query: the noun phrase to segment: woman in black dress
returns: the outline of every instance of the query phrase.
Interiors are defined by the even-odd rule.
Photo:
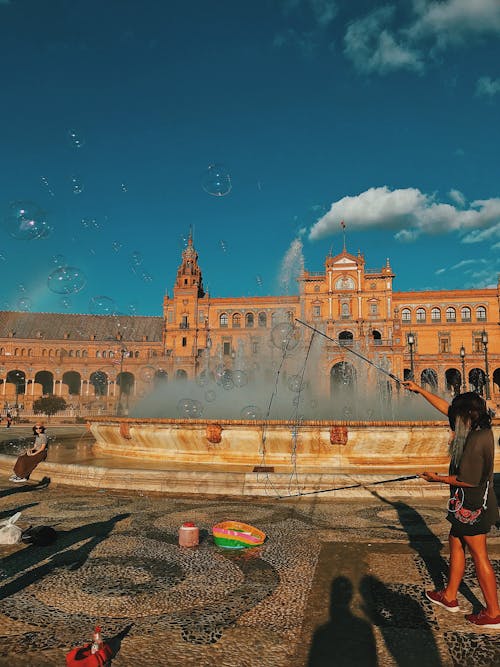
[[[30,475],[38,464],[46,459],[47,455],[47,446],[48,438],[45,432],[45,428],[43,424],[36,424],[34,428],[35,440],[32,448],[28,449],[26,453],[18,457],[14,467],[14,473],[9,479],[14,482],[18,483],[27,481]]]

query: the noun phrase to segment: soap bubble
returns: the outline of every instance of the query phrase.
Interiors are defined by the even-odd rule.
[[[150,366],[145,366],[147,367],[143,367],[140,371],[140,377],[142,381],[147,382],[151,382],[153,379],[155,375],[155,368],[154,368]]]
[[[81,221],[81,226],[86,230],[92,231],[93,230],[99,230],[100,227],[98,221],[94,218],[82,218]]]
[[[18,291],[22,293],[26,292],[26,287],[23,283],[19,283],[17,287]]]
[[[74,174],[71,178],[71,187],[73,194],[77,195],[82,193],[84,189],[84,187],[79,177],[75,175]]]
[[[210,389],[205,392],[205,400],[208,402],[212,402],[216,400],[216,393],[214,390]]]
[[[153,281],[153,276],[147,271],[143,271],[140,273],[140,277],[144,282],[148,283],[152,283]]]
[[[227,245],[225,241],[224,240],[220,240],[220,244],[221,248],[224,253],[227,252]]]
[[[252,405],[248,405],[241,410],[240,415],[242,419],[247,420],[258,420],[262,419],[262,412],[258,406]]]
[[[121,243],[118,241],[113,241],[112,244],[112,248],[114,252],[119,252],[122,247],[122,243]]]
[[[60,254],[59,254],[52,256],[52,263],[57,267],[62,267],[66,265],[67,264],[66,260],[64,256]]]
[[[229,391],[233,389],[235,385],[232,378],[223,378],[221,382],[222,383],[220,383],[224,390]]]
[[[32,303],[29,297],[22,297],[18,299],[17,304],[17,309],[22,312],[27,312],[31,311],[32,305]]]
[[[195,381],[198,386],[203,387],[209,384],[212,378],[211,379],[210,373],[205,370],[201,372],[196,376]]]
[[[64,310],[69,310],[71,307],[71,300],[67,297],[62,297],[59,302],[61,306]]]
[[[83,139],[80,135],[78,131],[74,129],[70,129],[67,134],[68,138],[69,141],[71,146],[77,149],[83,147],[84,143],[85,143]]]
[[[128,187],[125,183],[121,183],[120,186],[121,191],[125,193],[128,192]]]
[[[293,375],[288,378],[287,385],[290,391],[296,392],[300,392],[304,387],[301,376],[297,375]]]
[[[68,266],[64,266],[57,269],[50,274],[47,281],[48,286],[51,291],[57,294],[72,294],[80,292],[85,287],[87,282],[86,277],[79,268]]]
[[[89,309],[91,314],[98,315],[113,315],[116,311],[116,305],[112,298],[105,296],[101,295],[92,297],[89,302]]]
[[[45,214],[36,204],[28,201],[15,201],[9,205],[7,215],[4,220],[4,226],[11,237],[20,240],[30,240],[44,238],[50,233],[51,229],[47,222]]]
[[[202,178],[202,184],[203,190],[209,194],[219,197],[227,195],[231,191],[232,185],[230,176],[227,170],[223,165],[213,164],[208,167]]]
[[[136,267],[140,266],[143,262],[143,258],[141,253],[138,251],[133,251],[130,255],[129,259],[132,266],[132,267]]]
[[[263,280],[261,276],[262,275],[257,275],[256,278],[256,282],[259,287],[262,287],[263,285]]]
[[[42,182],[46,187],[49,193],[52,197],[56,195],[55,194],[53,190],[52,190],[46,177],[42,176],[40,180],[42,181]]]
[[[298,328],[287,322],[281,322],[274,326],[271,331],[271,340],[275,347],[276,347],[284,352],[290,351],[296,348],[300,341],[301,332]]]
[[[187,398],[185,398],[178,401],[177,408],[180,415],[185,418],[191,418],[195,419],[201,417],[203,413],[203,404],[199,401]]]
[[[234,370],[232,374],[232,378],[233,382],[236,387],[240,388],[244,386],[248,383],[248,377],[245,371],[241,370]]]

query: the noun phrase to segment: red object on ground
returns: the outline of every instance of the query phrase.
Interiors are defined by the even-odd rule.
[[[102,648],[95,653],[91,655],[91,644],[75,648],[66,654],[66,663],[67,667],[104,667],[113,657],[113,651],[109,645],[103,642]]]

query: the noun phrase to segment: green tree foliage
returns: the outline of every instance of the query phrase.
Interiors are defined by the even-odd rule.
[[[63,397],[51,395],[51,396],[42,397],[36,400],[33,405],[34,414],[44,414],[49,417],[67,408],[67,402]]]

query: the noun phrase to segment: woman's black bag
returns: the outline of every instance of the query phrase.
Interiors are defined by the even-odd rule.
[[[34,526],[24,530],[21,536],[21,540],[22,542],[36,546],[47,546],[55,541],[57,537],[57,533],[51,526]]]

